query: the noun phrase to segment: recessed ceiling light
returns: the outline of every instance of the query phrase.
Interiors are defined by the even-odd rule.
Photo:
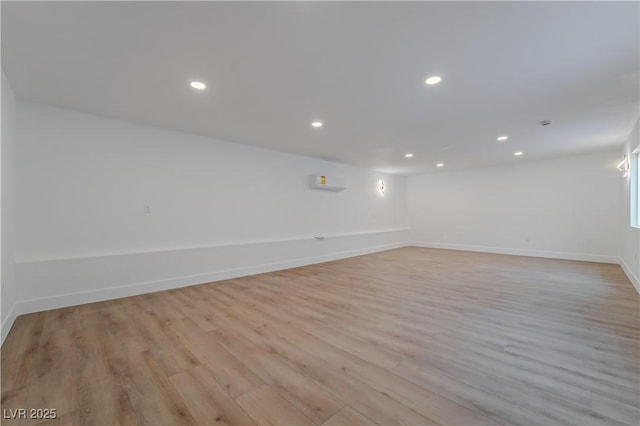
[[[508,136],[504,135],[505,136],[500,136],[496,139],[499,141],[503,141],[508,139]]]
[[[436,166],[439,167],[444,167],[444,163],[437,163]]]
[[[315,121],[311,123],[311,126],[315,128],[319,128],[323,126],[323,123],[319,121]]]
[[[206,87],[207,86],[203,83],[198,81],[192,81],[190,84],[192,88],[200,90],[204,90]]]
[[[522,156],[523,154],[523,152],[521,151],[517,151],[516,153],[515,151],[513,155],[516,156]]]
[[[429,85],[432,85],[440,83],[442,79],[440,76],[432,76],[428,78],[427,78],[425,82]]]
[[[405,156],[407,158],[411,158],[415,155],[412,153],[406,153]]]

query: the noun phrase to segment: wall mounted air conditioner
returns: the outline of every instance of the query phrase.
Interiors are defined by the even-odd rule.
[[[311,188],[316,189],[323,189],[327,190],[340,191],[346,189],[346,184],[345,179],[333,176],[316,174],[318,175],[310,175],[310,184]]]

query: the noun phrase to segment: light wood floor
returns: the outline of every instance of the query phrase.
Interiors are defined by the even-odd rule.
[[[120,424],[195,424],[370,425],[374,424],[509,425],[638,425],[640,421],[639,297],[618,266],[613,265],[415,248],[406,248],[307,267],[28,315],[19,317],[2,348],[2,408],[57,408],[57,424],[109,425]],[[19,423],[4,419],[6,425]]]

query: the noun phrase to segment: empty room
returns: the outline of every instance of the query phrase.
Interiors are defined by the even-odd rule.
[[[377,2],[1,1],[2,82],[1,87],[0,211],[1,425],[459,425],[640,425],[640,2]]]

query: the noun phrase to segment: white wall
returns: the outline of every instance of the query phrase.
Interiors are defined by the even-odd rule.
[[[0,151],[1,163],[1,224],[0,228],[1,242],[0,258],[1,280],[1,291],[0,315],[2,323],[0,335],[3,342],[10,329],[15,317],[14,305],[17,299],[16,288],[15,248],[16,244],[16,171],[15,167],[16,159],[16,101],[12,88],[2,71],[1,90],[1,147]]]
[[[614,167],[620,159],[620,150],[527,163],[516,159],[513,165],[481,169],[403,177],[141,125],[51,107],[19,102],[17,108],[17,137],[12,129],[15,101],[11,92],[2,90],[2,339],[6,336],[8,324],[19,314],[274,270],[402,246],[412,240],[416,245],[610,262],[619,262],[621,241],[625,241],[622,256],[630,271],[638,267],[638,231],[621,227],[624,205],[619,173]],[[308,188],[308,176],[314,172],[345,176],[348,190],[341,192],[314,191]],[[380,178],[387,183],[386,197],[380,197],[375,189]],[[11,199],[17,194],[17,244],[14,250],[16,216]],[[12,318],[6,313],[17,299]],[[15,252],[17,283],[12,273]],[[314,235],[326,235],[326,240],[316,241]]]
[[[408,199],[411,239],[418,245],[447,248],[617,263],[619,258],[620,222],[620,176],[615,166],[620,150],[606,152],[531,162],[515,159],[512,165],[456,172],[446,172],[412,176],[408,178]]]
[[[17,266],[22,312],[120,296],[326,260],[398,246],[407,241],[406,178],[315,159],[241,145],[50,107],[18,102],[18,221]],[[308,178],[315,172],[346,177],[347,189],[339,193],[309,189]],[[387,185],[386,197],[380,197],[376,190],[378,179],[384,179]],[[323,242],[312,239],[316,235],[329,236]]]
[[[621,264],[630,280],[634,285],[637,291],[640,293],[640,229],[630,226],[630,177],[627,179],[622,179],[622,208],[621,215],[622,241]],[[636,147],[640,146],[640,138],[639,125],[640,121],[638,121],[630,135],[626,141],[623,150],[622,155],[618,155],[620,161],[625,154],[629,159],[631,153]]]

